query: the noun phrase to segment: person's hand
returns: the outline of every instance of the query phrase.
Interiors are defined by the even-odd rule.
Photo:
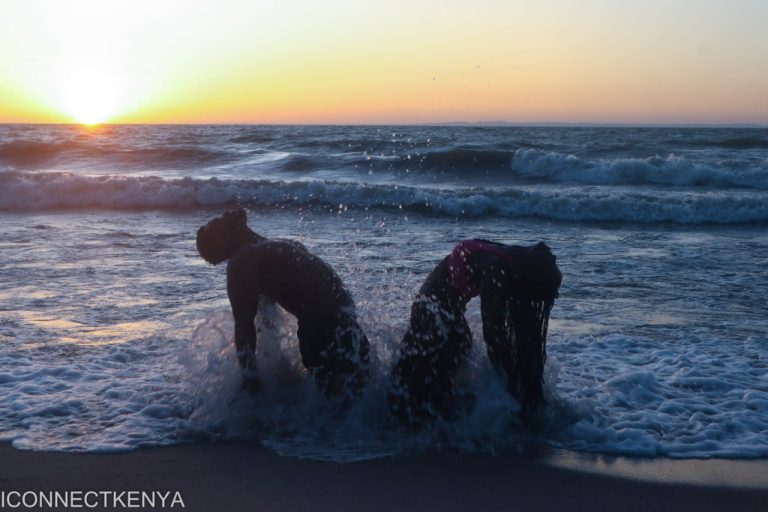
[[[252,374],[248,375],[244,375],[244,377],[241,385],[241,389],[249,393],[254,394],[258,393],[261,389],[262,385],[260,381],[255,375]]]

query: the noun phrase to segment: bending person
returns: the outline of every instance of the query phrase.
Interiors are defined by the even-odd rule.
[[[358,393],[366,383],[369,364],[369,342],[357,323],[354,301],[339,277],[327,263],[307,250],[302,244],[292,241],[267,239],[248,228],[245,209],[231,210],[212,220],[198,230],[196,240],[199,253],[206,261],[215,265],[227,260],[227,291],[235,322],[235,341],[239,363],[245,371],[244,387],[255,388],[258,383],[255,376],[257,333],[254,324],[260,297],[266,297],[297,317],[299,346],[303,364],[313,375],[320,388],[328,395],[337,395],[343,392]]]
[[[483,327],[483,336],[492,365],[505,381],[509,392],[521,402],[523,417],[527,419],[538,405],[543,403],[543,373],[546,354],[546,338],[549,315],[561,283],[561,275],[555,257],[544,242],[528,247],[506,245],[483,240],[463,240],[430,273],[417,295],[412,306],[410,324],[392,372],[393,385],[389,398],[391,408],[401,421],[416,424],[439,417],[449,418],[457,405],[456,374],[467,361],[472,345],[472,336],[464,316],[467,303],[474,297],[480,296]]]

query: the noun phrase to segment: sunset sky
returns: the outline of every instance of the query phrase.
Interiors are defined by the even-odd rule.
[[[382,1],[322,0],[110,1],[0,0],[0,122],[301,123],[411,123],[496,120],[519,122],[688,123],[768,123],[768,0],[647,0],[627,3],[613,0],[392,0]]]

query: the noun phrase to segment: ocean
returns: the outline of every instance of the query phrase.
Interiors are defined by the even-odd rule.
[[[768,458],[768,130],[700,128],[596,128],[433,126],[123,126],[1,125],[0,136],[0,438],[21,449],[104,452],[171,444],[234,440],[260,442],[283,455],[341,462],[440,450],[481,453],[517,452],[539,447],[615,455],[684,458]],[[545,390],[549,404],[542,427],[532,431],[519,423],[519,407],[492,372],[482,344],[479,307],[474,300],[467,313],[475,337],[470,370],[461,384],[477,396],[476,407],[464,417],[412,433],[392,425],[384,404],[390,366],[406,328],[411,301],[428,272],[459,240],[474,237],[527,245],[544,240],[557,256],[564,281],[550,321]],[[235,204],[247,207],[250,227],[264,236],[299,240],[335,268],[355,298],[361,323],[372,344],[375,377],[362,398],[346,411],[324,401],[301,368],[295,336],[296,320],[274,306],[260,315],[259,359],[265,388],[256,396],[240,393],[223,266],[209,266],[197,255],[194,239],[198,226]]]

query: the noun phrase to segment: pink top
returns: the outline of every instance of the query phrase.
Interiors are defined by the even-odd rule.
[[[501,257],[513,263],[514,259],[495,244],[483,241],[470,239],[459,242],[449,256],[447,260],[449,272],[449,278],[452,285],[460,294],[470,298],[478,296],[481,290],[477,283],[470,283],[469,272],[467,268],[467,261],[470,254],[481,251],[493,254]]]

